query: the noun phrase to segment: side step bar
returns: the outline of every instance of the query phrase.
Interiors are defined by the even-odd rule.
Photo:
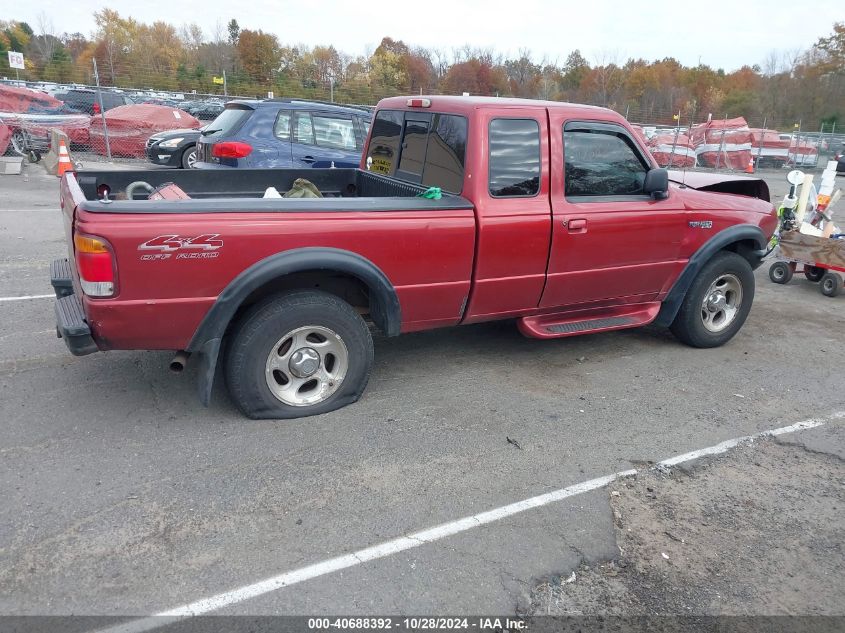
[[[573,314],[550,314],[524,317],[518,321],[518,327],[521,333],[527,337],[544,339],[557,338],[637,327],[649,324],[656,318],[661,306],[659,302],[637,304],[606,309],[596,309]]]
[[[51,284],[58,300],[74,293],[72,281],[72,274],[68,258],[56,259],[51,262],[50,267]]]

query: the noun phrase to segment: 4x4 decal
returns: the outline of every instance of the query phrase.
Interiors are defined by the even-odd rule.
[[[141,256],[141,261],[149,261],[169,259],[175,253],[175,259],[211,259],[219,256],[219,250],[224,246],[219,234],[204,234],[193,237],[185,237],[173,234],[156,236],[138,246],[138,251],[159,251],[155,253],[149,253]]]
[[[223,247],[223,239],[218,239],[220,234],[205,234],[194,237],[183,237],[171,234],[158,236],[139,245],[138,250],[156,250],[170,252],[182,249],[211,250],[215,250]]]

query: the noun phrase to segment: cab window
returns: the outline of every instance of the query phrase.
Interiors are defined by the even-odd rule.
[[[514,119],[496,118],[489,123],[489,155],[488,159],[489,179],[489,191],[492,197],[532,197],[538,194],[540,187],[540,133],[538,121],[531,119]]]
[[[633,141],[622,127],[612,124],[581,124],[569,122],[564,127],[564,161],[565,197],[633,196],[644,195],[643,184],[649,167],[636,148]]]

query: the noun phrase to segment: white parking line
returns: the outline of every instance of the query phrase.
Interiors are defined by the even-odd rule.
[[[58,202],[56,205],[37,207],[24,208],[16,207],[0,209],[0,211],[29,213],[33,212],[46,211],[59,211]]]
[[[155,614],[102,630],[97,633],[140,633],[160,627],[177,620],[212,612],[285,587],[417,547],[536,508],[604,487],[618,479],[635,475],[640,471],[632,469],[611,474],[446,523],[314,564],[287,572],[247,585]],[[741,444],[763,438],[782,435],[821,426],[828,421],[845,418],[845,411],[840,411],[823,418],[810,419],[787,426],[724,441],[716,445],[669,458],[657,463],[656,468],[666,468],[705,456],[723,453]]]
[[[7,302],[28,300],[50,298],[55,298],[55,294],[47,294],[43,295],[16,296],[10,297],[0,297],[0,302]]]

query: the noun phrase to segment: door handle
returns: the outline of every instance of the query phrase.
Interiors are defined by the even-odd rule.
[[[305,156],[300,159],[304,162],[308,163],[312,163],[316,162],[316,159],[314,157],[310,156]]]
[[[567,221],[564,221],[564,225],[570,233],[585,233],[587,230],[587,219],[572,219]]]

